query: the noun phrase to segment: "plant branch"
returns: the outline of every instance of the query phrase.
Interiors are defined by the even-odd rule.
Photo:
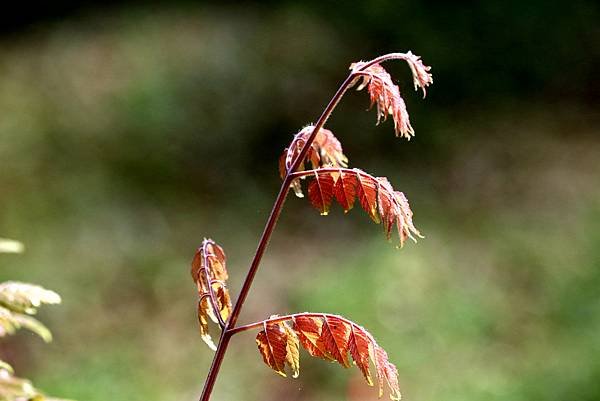
[[[299,171],[291,174],[292,179],[300,178],[313,175],[317,173],[347,173],[352,172],[364,177],[370,175],[361,170],[356,168],[352,169],[340,167],[323,167],[325,168],[312,169]]]
[[[345,93],[352,84],[357,75],[355,72],[363,70],[373,64],[393,58],[406,58],[403,53],[394,53],[374,59],[362,66],[356,71],[352,71],[340,86],[326,107],[317,121],[310,136],[288,170],[282,184],[260,239],[253,259],[231,314],[222,331],[219,343],[199,401],[208,401],[211,394],[234,328],[259,266],[282,209],[293,179],[293,174],[298,168],[306,156],[318,132],[322,128]]]
[[[407,53],[402,53],[399,52],[395,53],[391,53],[383,55],[362,64],[360,68],[356,71],[363,71],[373,65],[381,63],[385,61],[397,59],[403,60],[405,61],[409,59]]]
[[[267,319],[249,324],[241,326],[228,330],[228,336],[232,336],[241,332],[242,332],[258,328],[262,326],[267,323],[278,323],[294,319],[294,318],[299,317],[319,318],[327,316],[337,318],[351,325],[356,325],[355,323],[341,316],[333,314],[318,313],[302,312],[303,313],[298,313],[280,316],[273,318]]]

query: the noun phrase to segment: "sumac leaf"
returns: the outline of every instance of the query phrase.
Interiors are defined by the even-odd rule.
[[[285,376],[284,366],[289,364],[295,378],[299,371],[299,357],[298,348],[300,344],[310,355],[327,360],[336,361],[345,367],[350,367],[348,352],[357,366],[361,371],[368,385],[372,386],[373,382],[370,371],[370,362],[374,365],[379,389],[379,396],[383,395],[384,383],[388,386],[391,400],[400,400],[400,394],[396,367],[389,362],[387,354],[365,329],[342,317],[328,314],[302,313],[281,317],[276,316],[259,323],[264,328],[257,336],[256,340],[259,350],[266,364],[281,375]]]
[[[407,111],[405,102],[400,93],[400,89],[393,81],[392,77],[380,64],[376,63],[369,66],[363,62],[352,63],[350,69],[359,76],[350,86],[358,84],[357,90],[361,90],[366,86],[370,97],[371,102],[371,106],[376,105],[377,109],[377,124],[386,119],[390,115],[393,119],[396,136],[403,137],[409,140],[414,134],[414,130],[410,123],[409,115]],[[395,53],[393,58],[405,60],[409,66],[413,75],[413,81],[415,89],[422,88],[424,98],[427,90],[425,88],[433,82],[431,73],[429,73],[430,67],[423,64],[419,57],[409,52],[405,53]]]
[[[263,330],[257,334],[256,341],[259,351],[263,357],[265,363],[279,374],[285,377],[286,375],[284,370],[287,352],[287,335],[284,329],[278,323],[269,323],[265,322]]]
[[[347,354],[349,345],[348,338],[350,334],[350,325],[346,323],[337,317],[324,315],[321,335],[318,341],[322,348],[326,350],[327,354],[329,355],[339,363],[346,368],[350,367]]]
[[[317,169],[321,167],[347,167],[348,160],[344,154],[341,145],[339,141],[330,130],[321,128],[315,137],[308,150],[304,159],[297,169],[297,171],[304,171],[307,164],[310,163],[313,169]],[[282,179],[286,177],[287,171],[291,167],[293,163],[312,133],[315,126],[310,125],[303,128],[299,133],[295,135],[291,143],[284,151],[279,160],[279,172]],[[294,179],[291,184],[293,190],[298,197],[304,197],[299,179]]]
[[[315,173],[314,178],[309,184],[308,191],[309,198],[313,206],[320,211],[321,215],[328,215],[333,197],[333,192],[334,178],[329,174],[322,174]]]
[[[403,193],[395,190],[385,177],[374,177],[358,169],[334,168],[323,168],[315,170],[310,170],[297,175],[310,179],[308,187],[311,204],[323,214],[328,214],[333,197],[347,212],[352,206],[357,197],[360,204],[374,222],[382,223],[386,237],[390,239],[394,224],[397,228],[400,248],[404,245],[405,239],[410,238],[416,242],[416,237],[422,237],[412,221],[413,215],[408,202]]]
[[[369,336],[362,328],[352,324],[349,341],[349,351],[355,363],[362,373],[369,385],[373,385],[373,383],[369,367],[370,355],[371,354]]]
[[[226,256],[222,248],[213,241],[209,239],[204,239],[201,246],[197,251],[194,256],[191,267],[191,275],[197,287],[199,299],[198,308],[198,318],[200,326],[201,337],[204,341],[214,351],[216,347],[209,333],[208,321],[209,319],[216,323],[225,322],[230,316],[232,309],[232,305],[226,283],[228,276],[226,265]]]
[[[349,174],[345,173],[340,170],[339,176],[335,184],[334,189],[334,194],[337,201],[342,207],[346,213],[353,207],[356,198],[357,182],[356,176],[353,174]]]

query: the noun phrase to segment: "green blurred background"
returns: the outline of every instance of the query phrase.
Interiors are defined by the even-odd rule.
[[[0,40],[0,235],[21,240],[28,246],[25,255],[4,255],[0,261],[0,279],[31,281],[55,290],[63,296],[63,306],[45,308],[40,316],[56,334],[51,346],[24,332],[0,346],[0,356],[50,394],[81,400],[197,400],[212,356],[199,338],[195,313],[196,293],[188,271],[193,253],[205,235],[221,243],[229,256],[230,288],[235,298],[280,182],[276,158],[298,129],[316,119],[353,62],[388,52],[412,50],[433,67],[434,83],[424,101],[413,90],[408,68],[400,63],[388,65],[401,85],[417,135],[411,142],[395,139],[390,121],[377,127],[365,93],[349,93],[327,125],[341,140],[352,165],[386,177],[408,196],[424,240],[398,251],[359,209],[345,216],[338,207],[324,219],[303,200],[290,197],[239,322],[306,310],[339,313],[369,328],[397,365],[405,399],[418,401],[524,400],[600,400],[600,108],[600,7],[593,1],[422,2],[383,1],[227,3],[165,2],[54,2],[3,13]],[[302,355],[299,379],[281,379],[264,365],[250,333],[234,338],[215,389],[213,400],[376,400],[376,390],[365,386],[357,369],[346,370]]]

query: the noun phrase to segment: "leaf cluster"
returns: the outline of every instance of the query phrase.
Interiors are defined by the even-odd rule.
[[[42,304],[59,304],[62,300],[57,293],[37,285],[13,281],[0,283],[0,337],[14,334],[18,329],[23,328],[30,330],[39,336],[46,342],[50,342],[53,338],[48,328],[32,316]],[[61,401],[54,398],[49,398],[33,386],[29,380],[15,376],[13,368],[7,363],[0,359],[0,401]],[[20,253],[23,249],[23,245],[16,241],[2,240],[0,244],[0,252]]]
[[[208,323],[209,319],[223,327],[231,313],[232,307],[230,296],[226,284],[228,277],[226,266],[226,257],[222,248],[210,239],[204,239],[201,247],[197,250],[192,263],[191,274],[193,279],[197,286],[198,294],[199,298],[198,303],[198,315],[201,338],[211,349],[216,350],[216,347],[209,333],[209,328]]]
[[[372,364],[381,397],[386,383],[392,400],[400,400],[397,368],[389,360],[386,352],[364,328],[340,316],[327,314],[303,313],[279,317],[275,315],[266,320],[235,328],[236,320],[290,187],[298,197],[304,197],[301,180],[308,181],[307,189],[310,202],[323,215],[327,215],[334,200],[347,212],[358,202],[362,208],[375,223],[382,225],[389,240],[395,226],[401,248],[408,237],[415,241],[421,235],[413,223],[413,214],[404,192],[396,191],[385,177],[376,177],[356,168],[350,169],[340,142],[331,131],[323,127],[335,107],[348,88],[357,86],[357,91],[367,87],[372,106],[377,105],[377,124],[392,116],[396,135],[409,139],[415,134],[399,89],[381,63],[386,60],[399,59],[406,61],[411,69],[415,90],[421,88],[425,97],[427,86],[432,83],[432,76],[419,57],[410,52],[404,53],[391,53],[367,62],[353,63],[350,67],[351,73],[338,90],[315,125],[308,125],[298,132],[279,158],[279,170],[283,184],[268,220],[236,306],[232,309],[225,281],[227,277],[225,252],[214,241],[205,239],[195,255],[192,264],[192,276],[197,285],[199,297],[198,315],[201,335],[210,348],[217,351],[200,400],[208,401],[230,336],[238,332],[262,327],[255,339],[265,364],[281,375],[286,377],[285,368],[289,367],[294,378],[299,375],[299,350],[301,346],[312,356],[335,362],[347,368],[353,363],[359,368],[369,385],[373,385]],[[216,348],[208,332],[208,319],[221,325],[223,341]]]
[[[286,365],[291,369],[294,378],[299,376],[299,346],[301,345],[311,356],[338,363],[346,368],[350,367],[350,355],[355,365],[359,368],[368,384],[372,386],[373,381],[370,369],[371,362],[374,367],[379,390],[379,396],[383,395],[384,383],[388,386],[391,400],[400,400],[400,393],[396,367],[388,359],[386,351],[378,345],[370,333],[360,326],[340,316],[327,314],[302,313],[281,318],[274,316],[263,322],[263,329],[256,335],[256,343],[265,363],[280,375],[286,376],[284,369]]]

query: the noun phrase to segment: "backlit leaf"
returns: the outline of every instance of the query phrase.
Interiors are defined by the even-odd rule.
[[[282,324],[287,336],[286,353],[286,362],[292,370],[292,377],[297,378],[299,374],[299,341],[298,337],[291,327],[285,322],[280,324]]]
[[[353,207],[356,196],[357,185],[356,176],[352,174],[347,174],[340,171],[339,177],[335,183],[334,192],[335,197],[338,203],[341,205],[345,212],[348,212]]]
[[[285,377],[286,375],[284,370],[287,353],[287,334],[283,327],[280,324],[264,322],[264,329],[257,334],[256,340],[259,351],[263,357],[265,363],[279,374]]]
[[[402,192],[396,191],[385,177],[374,177],[358,169],[334,168],[320,168],[322,169],[303,171],[302,175],[310,180],[308,188],[310,203],[323,214],[328,214],[333,198],[347,211],[351,208],[356,198],[372,220],[377,223],[382,223],[386,237],[390,238],[394,226],[396,226],[399,239],[399,246],[403,246],[406,239],[410,238],[416,242],[416,238],[422,236],[413,223],[413,214],[406,198]]]
[[[337,317],[324,315],[321,335],[318,341],[321,345],[321,347],[325,349],[329,355],[344,367],[350,367],[347,354],[349,345],[348,339],[351,332],[350,325],[346,323]]]
[[[290,365],[295,378],[298,374],[299,366],[298,343],[311,355],[327,360],[336,361],[345,367],[350,367],[348,352],[366,379],[368,385],[373,385],[370,369],[370,362],[374,364],[379,390],[379,396],[383,394],[386,383],[392,400],[400,400],[400,394],[396,367],[389,362],[387,354],[365,329],[342,317],[328,314],[301,313],[282,317],[275,316],[260,323],[263,328],[258,334],[256,340],[259,350],[266,364],[279,374],[285,377],[284,364]]]
[[[308,150],[306,156],[297,169],[297,171],[304,171],[306,166],[309,162],[314,170],[324,166],[333,167],[347,167],[348,160],[344,154],[340,143],[330,130],[321,128],[315,137]],[[289,146],[284,151],[279,160],[279,170],[281,178],[285,178],[287,171],[291,166],[314,130],[314,126],[310,125],[303,128],[294,138]],[[292,189],[298,197],[303,197],[300,181],[300,179],[294,179],[291,184]]]
[[[370,346],[371,342],[369,340],[368,334],[360,327],[356,325],[352,325],[349,341],[349,351],[356,365],[360,369],[368,384],[372,386],[373,384],[369,367],[370,355]]]
[[[403,137],[409,140],[414,134],[414,130],[411,125],[405,102],[401,95],[399,87],[394,83],[392,78],[388,72],[378,63],[369,65],[363,61],[351,64],[350,68],[357,77],[353,82],[351,86],[358,85],[357,90],[361,90],[366,87],[370,97],[371,102],[371,106],[376,105],[377,109],[377,124],[386,120],[389,114],[393,119],[396,136]],[[407,62],[413,75],[413,81],[415,89],[420,88],[423,90],[423,97],[425,97],[426,91],[426,87],[433,82],[431,73],[429,73],[430,67],[423,64],[420,58],[410,52],[404,53],[394,53],[392,58],[401,59]]]
[[[226,265],[226,256],[222,248],[213,241],[205,238],[202,244],[195,254],[192,262],[191,273],[193,279],[197,286],[199,299],[198,306],[198,316],[201,337],[204,341],[214,351],[216,347],[209,333],[208,319],[216,323],[220,323],[219,317],[224,323],[229,317],[232,310],[232,305],[226,283],[228,276]]]
[[[333,190],[334,182],[333,177],[329,174],[324,174],[322,175],[315,173],[314,178],[309,184],[308,191],[309,198],[313,206],[320,211],[321,215],[328,215],[333,197]]]

